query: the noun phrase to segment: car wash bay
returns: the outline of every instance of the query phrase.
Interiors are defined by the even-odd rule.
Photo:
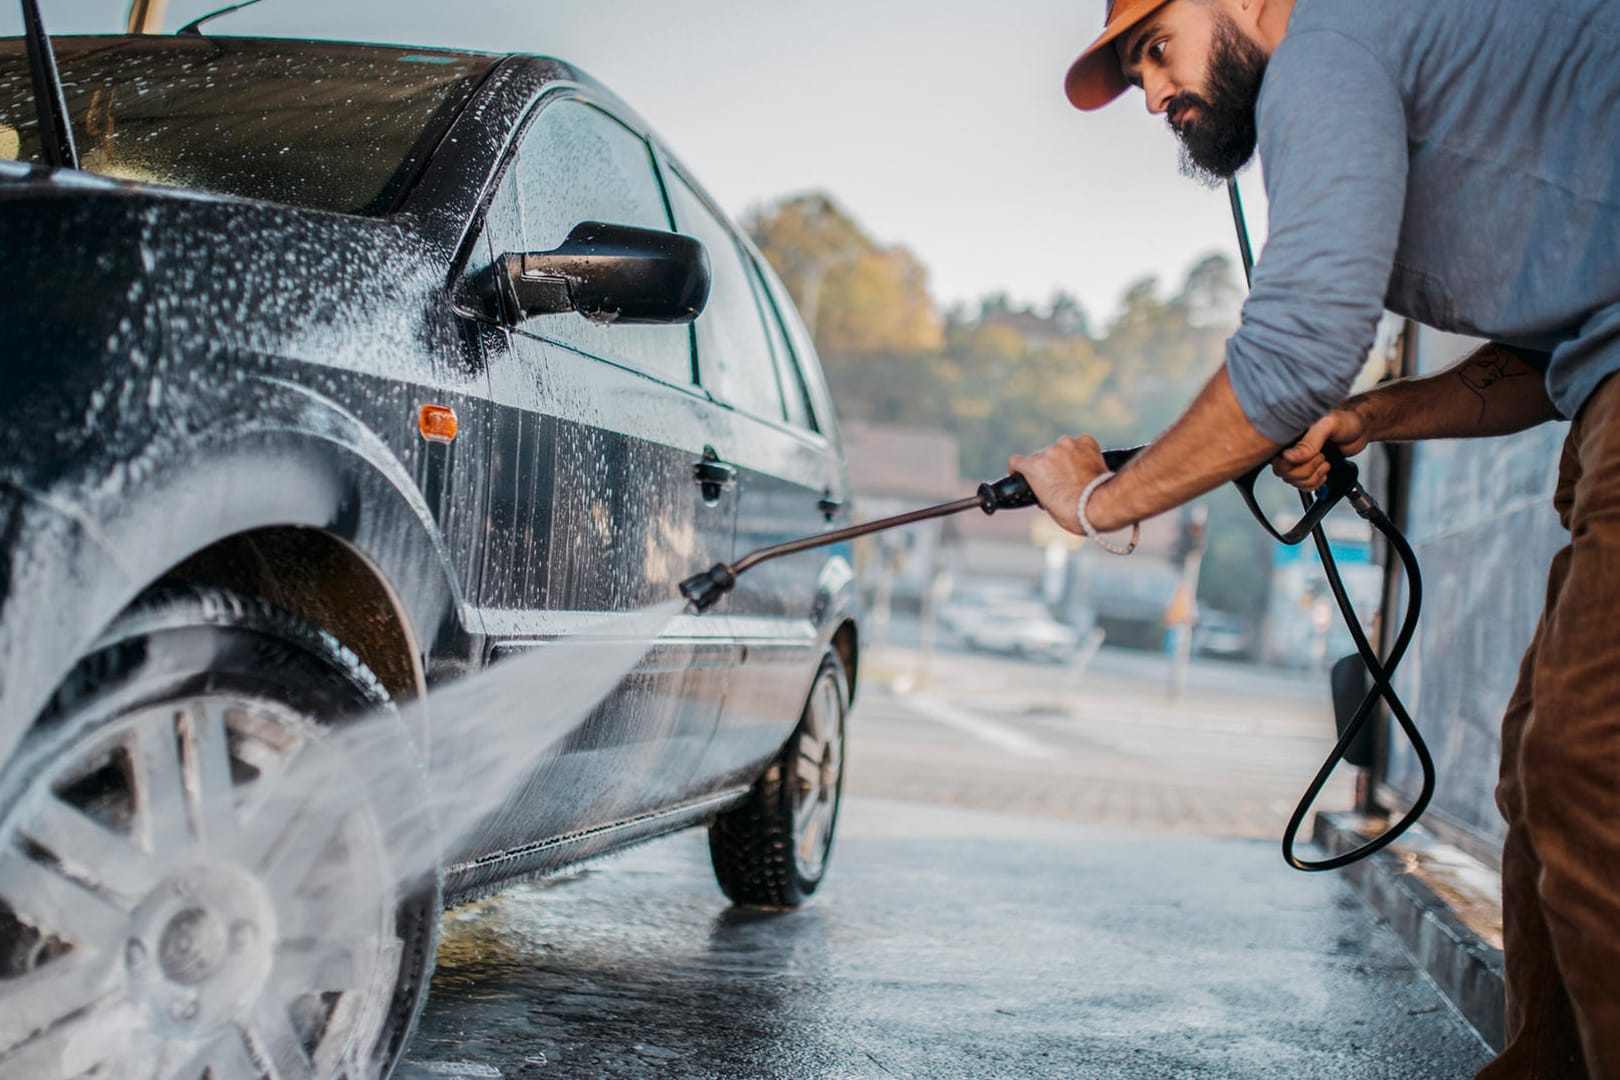
[[[1206,662],[1182,704],[1173,706],[1137,658],[1103,653],[1077,694],[1071,671],[957,653],[935,672],[934,684],[1018,687],[981,700],[873,692],[856,705],[850,742],[851,786],[828,879],[806,908],[785,914],[729,909],[713,884],[701,830],[660,841],[561,880],[523,887],[447,914],[432,996],[403,1077],[764,1077],[1431,1078],[1468,1078],[1490,1055],[1346,880],[1288,870],[1271,838],[1322,746],[1313,679],[1282,687],[1277,676]]]

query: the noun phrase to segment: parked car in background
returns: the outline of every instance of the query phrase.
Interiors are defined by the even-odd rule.
[[[713,616],[679,616],[620,688],[462,844],[421,880],[393,882],[390,823],[367,806],[334,823],[283,778],[335,720],[418,698],[431,687],[602,625],[609,614],[675,599],[682,578],[740,552],[847,521],[847,484],[833,411],[810,339],[781,283],[673,153],[609,90],[560,60],[397,47],[186,35],[58,39],[56,49],[81,168],[47,169],[23,42],[0,41],[0,320],[7,423],[0,430],[0,1076],[310,1077],[386,1075],[408,1041],[430,979],[441,905],[670,831],[707,825],[719,885],[736,903],[796,906],[822,881],[838,812],[845,722],[860,662],[855,580],[847,548],[778,561],[746,577]],[[473,717],[438,715],[389,741],[390,790],[409,799],[437,759],[479,733]]]
[[[1193,649],[1201,655],[1236,660],[1252,659],[1254,653],[1254,632],[1245,621],[1234,615],[1202,606],[1192,632]]]
[[[1062,662],[1071,659],[1080,647],[1081,635],[1076,629],[1055,619],[1044,605],[1036,599],[989,598],[970,595],[960,598],[954,597],[941,607],[940,626],[969,649],[1019,656],[1031,659]]]

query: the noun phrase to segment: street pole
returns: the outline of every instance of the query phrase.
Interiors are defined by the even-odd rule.
[[[950,571],[936,565],[923,594],[920,613],[919,636],[919,656],[915,680],[916,688],[925,688],[928,682],[937,641],[938,610],[952,591],[953,580]]]
[[[154,34],[160,32],[162,22],[167,4],[167,0],[132,0],[128,14],[127,32],[131,34]]]
[[[1207,507],[1193,506],[1183,517],[1181,544],[1183,561],[1178,593],[1184,601],[1185,610],[1176,634],[1169,692],[1171,699],[1179,701],[1184,694],[1190,666],[1193,632],[1197,619],[1197,605],[1196,598],[1202,558],[1205,548],[1205,530],[1207,522]]]

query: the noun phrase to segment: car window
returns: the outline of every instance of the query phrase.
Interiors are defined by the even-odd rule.
[[[731,232],[678,174],[671,173],[670,193],[678,229],[701,240],[708,251],[712,280],[708,305],[695,323],[701,381],[720,401],[757,415],[780,421],[786,417],[775,363],[751,278],[752,274]]]
[[[764,318],[782,392],[786,418],[790,424],[802,428],[813,429],[806,390],[797,370],[793,355],[774,303],[760,274],[757,261],[751,258],[753,273],[751,277]]]
[[[759,260],[758,267],[782,326],[786,330],[791,348],[790,361],[793,379],[784,381],[790,392],[792,387],[797,386],[806,399],[807,419],[806,427],[820,432],[823,426],[818,422],[814,403],[816,399],[811,387],[811,372],[816,371],[819,363],[810,333],[805,327],[786,287],[767,262]]]
[[[489,227],[494,253],[554,250],[582,221],[598,221],[670,231],[671,223],[650,150],[645,140],[605,112],[584,102],[566,99],[543,109],[525,134],[489,213]],[[537,316],[524,322],[519,331],[570,347],[585,354],[629,365],[672,383],[689,384],[692,380],[691,332],[687,326],[600,325],[574,313]]]

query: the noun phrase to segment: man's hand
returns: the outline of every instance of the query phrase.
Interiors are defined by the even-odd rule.
[[[1367,422],[1355,408],[1340,407],[1317,422],[1294,444],[1275,457],[1272,462],[1273,472],[1286,482],[1304,491],[1313,491],[1325,484],[1330,466],[1321,450],[1331,440],[1347,457],[1359,454],[1369,442]]]
[[[1024,476],[1042,506],[1060,527],[1078,535],[1083,535],[1077,516],[1078,500],[1087,485],[1100,474],[1108,471],[1097,439],[1088,436],[1064,437],[1051,446],[1034,454],[1014,456],[1009,460],[1009,470]]]

